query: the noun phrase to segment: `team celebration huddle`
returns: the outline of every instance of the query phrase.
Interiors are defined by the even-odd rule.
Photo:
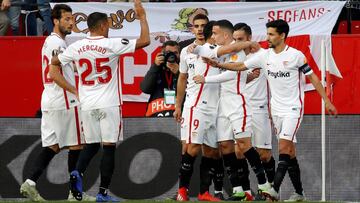
[[[299,164],[296,157],[296,134],[301,124],[304,112],[304,93],[305,77],[307,77],[324,101],[328,113],[337,115],[336,107],[330,102],[320,81],[309,65],[303,53],[285,43],[289,30],[289,24],[283,20],[274,20],[266,24],[267,35],[268,49],[262,49],[257,42],[251,41],[252,35],[251,27],[240,20],[234,25],[226,19],[209,20],[205,14],[197,14],[192,20],[192,32],[196,38],[192,43],[181,50],[174,116],[175,120],[180,123],[182,148],[179,170],[179,185],[175,200],[180,201],[189,201],[189,189],[196,157],[201,153],[200,174],[200,191],[197,197],[198,201],[254,201],[254,195],[250,188],[249,174],[252,170],[256,176],[258,196],[271,201],[278,201],[280,188],[287,171],[294,188],[294,193],[286,201],[305,201]],[[122,140],[123,123],[121,115],[122,93],[119,83],[119,58],[121,54],[132,53],[150,44],[149,28],[145,10],[139,0],[134,0],[134,7],[136,18],[140,23],[140,36],[136,39],[108,38],[109,26],[107,13],[92,12],[86,20],[90,35],[67,46],[64,38],[71,33],[74,25],[71,6],[57,3],[52,9],[53,31],[46,39],[42,48],[42,75],[44,87],[41,102],[42,117],[41,126],[42,150],[31,168],[27,169],[30,173],[20,188],[20,193],[33,201],[44,201],[36,188],[36,183],[53,158],[63,149],[68,148],[69,200],[107,202],[115,202],[120,201],[108,193],[114,169],[116,144]],[[98,194],[94,197],[85,193],[83,187],[84,174],[90,162],[101,149],[100,174],[100,182]],[[272,154],[272,135],[277,137],[279,155],[277,165]],[[224,178],[228,178],[232,188],[232,192],[226,200],[223,193]],[[208,190],[213,182],[214,194]],[[79,85],[75,79],[75,74],[79,74]]]

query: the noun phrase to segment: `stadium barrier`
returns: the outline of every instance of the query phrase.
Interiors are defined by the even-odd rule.
[[[115,171],[110,189],[113,194],[125,199],[162,199],[172,196],[176,190],[181,147],[179,140],[179,128],[172,118],[124,118],[124,141],[117,147]],[[360,201],[360,168],[358,164],[360,160],[360,135],[360,115],[342,115],[337,118],[327,117],[326,140],[326,176],[326,200],[331,201]],[[17,198],[23,198],[19,193],[20,185],[28,173],[28,168],[33,162],[40,150],[41,145],[40,136],[40,119],[32,118],[0,118],[0,152],[1,156],[0,169],[0,199]],[[321,120],[319,115],[305,115],[298,134],[297,155],[300,164],[305,194],[309,200],[321,200],[321,145],[320,128]],[[63,150],[50,164],[47,170],[39,180],[37,187],[41,194],[48,200],[67,199],[68,191],[67,153]],[[99,182],[98,164],[100,160],[95,158],[89,167],[85,175],[85,188],[89,194],[96,195]],[[195,170],[191,184],[190,190],[193,197],[197,195],[199,183],[199,159],[196,160]],[[294,190],[288,177],[286,177],[281,189],[281,199],[287,198]],[[254,191],[256,191],[256,179],[251,171],[251,184]],[[273,149],[277,152],[277,141],[273,136]],[[230,192],[229,182],[225,180],[225,191]],[[274,152],[275,159],[279,156]]]

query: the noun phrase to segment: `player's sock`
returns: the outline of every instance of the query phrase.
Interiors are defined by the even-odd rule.
[[[201,158],[200,169],[200,194],[202,194],[209,190],[210,184],[211,186],[211,181],[213,177],[213,175],[210,170],[215,160],[211,158],[205,157],[204,156]]]
[[[51,149],[47,147],[43,147],[41,151],[36,160],[31,170],[31,171],[29,179],[35,182],[37,182],[37,181],[45,169],[49,164],[50,162],[57,153]]]
[[[228,177],[230,181],[233,188],[238,187],[242,185],[241,182],[238,172],[239,169],[237,163],[237,158],[234,152],[233,153],[227,154],[223,154],[223,157],[225,169],[228,175]]]
[[[109,188],[114,169],[115,161],[115,152],[116,146],[114,145],[104,145],[103,148],[103,153],[100,165],[100,172],[101,176],[100,183],[100,188]]]
[[[298,162],[296,157],[291,159],[290,160],[289,166],[288,168],[289,176],[297,194],[303,195],[303,191],[301,179],[300,170]]]
[[[214,162],[214,179],[213,177],[214,189],[216,191],[222,191],[223,189],[223,184],[224,172],[223,159],[221,158],[219,159],[215,159]]]
[[[103,195],[104,196],[108,195],[107,194],[107,188],[104,188],[100,187],[99,189],[99,193]]]
[[[81,150],[69,150],[68,153],[68,170],[70,174],[72,171],[76,169],[76,165],[80,154]]]
[[[193,171],[193,165],[196,158],[197,157],[193,157],[186,152],[185,153],[182,157],[181,164],[179,172],[179,188],[186,187],[184,188],[189,188],[190,181]]]
[[[279,160],[277,169],[275,173],[274,180],[273,188],[274,188],[276,192],[279,192],[279,189],[282,182],[287,171],[289,165],[290,159],[290,155],[286,154],[279,154]]]
[[[249,174],[250,172],[248,166],[247,160],[245,158],[243,159],[237,159],[237,162],[239,170],[239,174],[242,185],[243,191],[250,190],[250,185]]]
[[[262,162],[267,178],[268,182],[272,183],[274,181],[275,171],[275,161],[272,155],[271,158],[268,162]]]
[[[77,170],[82,174],[84,173],[91,160],[96,154],[98,151],[100,147],[100,143],[93,143],[91,144],[86,144],[80,154],[78,160],[76,167]]]
[[[260,157],[258,153],[253,146],[249,150],[244,153],[244,155],[249,162],[253,170],[256,175],[258,182],[258,184],[263,184],[267,182],[264,169],[261,162]]]

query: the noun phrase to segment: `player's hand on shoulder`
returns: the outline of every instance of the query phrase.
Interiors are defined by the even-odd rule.
[[[193,81],[194,80],[196,84],[200,84],[205,83],[205,78],[201,75],[197,75],[193,77]]]
[[[189,45],[187,49],[187,53],[193,53],[197,45],[193,43],[194,44]]]
[[[252,41],[250,47],[250,52],[253,53],[258,52],[256,51],[260,50],[261,47],[259,43],[257,42]]]
[[[213,67],[218,67],[219,65],[218,61],[207,57],[202,57],[203,62],[208,64]]]
[[[137,19],[142,20],[146,19],[146,14],[145,10],[142,5],[141,0],[134,0],[134,4],[135,14]]]
[[[334,115],[335,117],[336,118],[338,114],[336,107],[329,101],[328,101],[326,102],[325,103],[325,107],[329,113],[330,115]]]

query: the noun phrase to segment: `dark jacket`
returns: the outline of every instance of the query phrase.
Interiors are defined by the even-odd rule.
[[[154,63],[153,63],[144,78],[140,85],[141,90],[146,94],[150,94],[150,98],[149,98],[146,116],[156,117],[161,116],[172,116],[174,109],[174,105],[168,106],[162,109],[161,102],[164,98],[164,89],[176,90],[177,81],[178,77],[178,74],[174,74],[168,69],[163,67],[163,65],[158,66]],[[153,101],[157,101],[156,105],[160,108],[157,109],[160,111],[154,111],[150,109],[156,104],[151,105]]]

